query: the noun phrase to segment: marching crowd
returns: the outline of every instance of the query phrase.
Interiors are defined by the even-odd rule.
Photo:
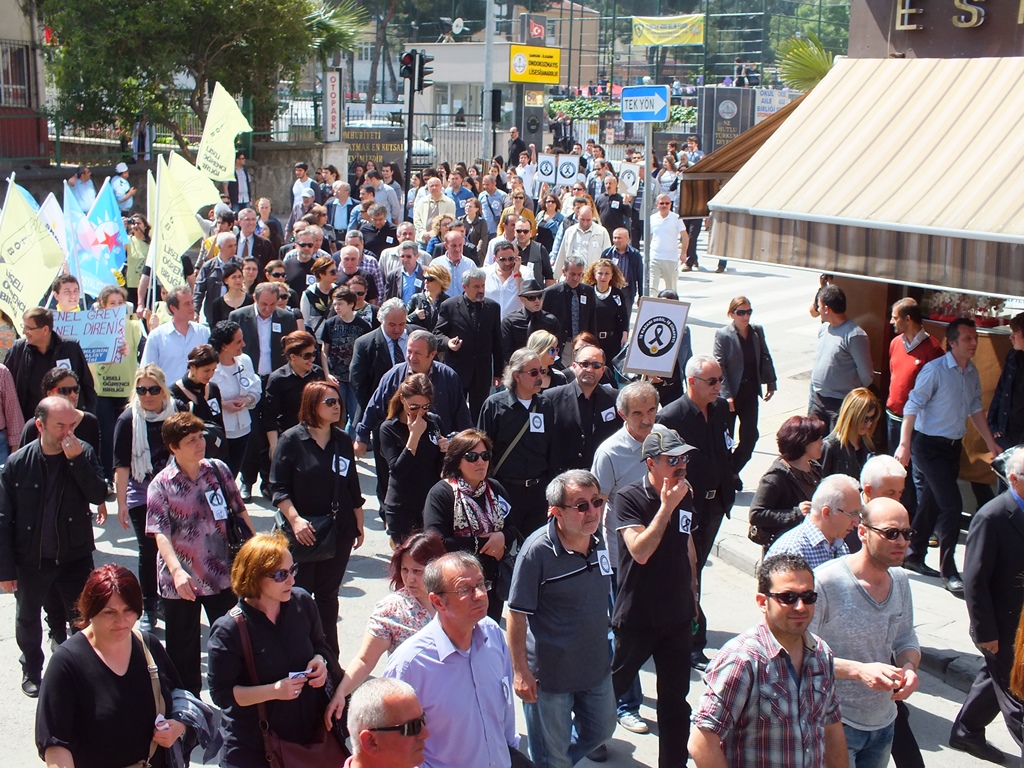
[[[850,319],[842,289],[825,281],[811,310],[821,321],[807,415],[788,418],[777,434],[779,456],[759,481],[750,510],[750,538],[765,549],[755,597],[764,619],[708,659],[707,618],[700,605],[703,571],[757,441],[758,406],[778,389],[765,328],[752,322],[752,300],[735,296],[710,350],[692,350],[688,330],[681,335],[674,377],[632,377],[621,365],[643,279],[636,196],[623,196],[599,146],[580,147],[581,175],[563,190],[536,184],[536,154],[512,130],[508,155],[521,163],[428,168],[404,189],[397,167],[362,164],[344,181],[336,168],[296,164],[292,211],[284,227],[258,199],[241,152],[196,260],[183,259],[186,286],[155,286],[143,264],[149,224],[131,214],[127,285],[82,298],[76,278],[62,274],[52,287],[55,311],[130,305],[123,346],[115,362],[87,364],[79,344],[56,333],[50,308],[30,308],[0,376],[1,449],[11,449],[0,477],[0,589],[15,593],[24,694],[38,698],[36,741],[41,758],[53,766],[184,765],[197,743],[224,767],[320,765],[391,766],[572,766],[584,757],[603,762],[615,726],[646,734],[638,670],[654,659],[660,766],[837,766],[917,768],[924,765],[904,703],[917,689],[920,660],[907,570],[936,578],[965,601],[985,664],[953,727],[950,746],[997,763],[1004,755],[984,739],[984,728],[1000,711],[1020,744],[1024,674],[1014,662],[1014,640],[1023,601],[1024,451],[1009,452],[1002,494],[985,500],[972,525],[960,575],[953,557],[960,533],[959,455],[969,419],[995,455],[1020,444],[1024,433],[1024,315],[1011,322],[1013,346],[994,401],[983,410],[973,321],[950,322],[944,346],[925,332],[912,298],[893,305],[889,392],[875,394],[867,335]],[[355,657],[339,659],[339,589],[367,524],[356,465],[372,450],[379,511],[392,545],[391,594],[375,607]],[[648,168],[658,205],[651,217],[652,291],[676,300],[680,271],[695,269],[698,222],[679,219],[676,168],[701,156],[694,137]],[[93,522],[106,524],[111,502],[119,525],[135,531],[138,570],[94,562]],[[277,509],[273,530],[258,531],[245,507],[258,492]],[[692,669],[704,671],[707,688],[693,712],[687,700]],[[514,696],[524,703],[529,749],[516,735]],[[939,544],[939,571],[924,564],[932,533]],[[202,612],[210,624],[204,682]],[[52,654],[44,673],[44,615]],[[386,652],[383,679],[367,680]],[[219,713],[199,698],[204,684]]]

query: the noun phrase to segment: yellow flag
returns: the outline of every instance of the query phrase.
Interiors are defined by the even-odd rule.
[[[202,137],[195,166],[209,175],[212,179],[222,181],[234,181],[235,135],[253,130],[232,97],[218,82],[215,87]]]
[[[30,206],[12,178],[8,184],[6,199],[0,219],[0,308],[17,322],[26,310],[39,304],[45,297],[64,259],[64,253],[59,243]]]
[[[207,205],[214,205],[221,202],[219,190],[210,177],[180,155],[172,152],[169,156],[167,164],[167,169],[191,206],[194,212]]]
[[[151,224],[156,222],[156,180],[152,170],[147,170],[147,219]]]
[[[180,258],[203,234],[192,208],[161,156],[158,160],[155,202],[156,215],[153,221],[153,239],[150,249],[151,258],[155,262],[153,270],[162,284],[168,288],[184,285],[185,281]]]
[[[704,41],[704,14],[689,14],[669,17],[642,17],[634,16],[632,20],[633,32],[632,45],[701,45]]]

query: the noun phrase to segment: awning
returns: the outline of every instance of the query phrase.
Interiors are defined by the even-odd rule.
[[[1024,295],[1024,130],[1024,98],[1024,58],[988,58],[980,59],[841,59],[761,148],[708,204],[715,217],[708,253],[718,257],[762,261],[894,282],[1005,296]]]

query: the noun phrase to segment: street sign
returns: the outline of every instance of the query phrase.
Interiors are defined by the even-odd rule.
[[[621,117],[622,121],[643,122],[664,122],[668,120],[670,100],[670,89],[668,85],[623,86],[621,93]]]

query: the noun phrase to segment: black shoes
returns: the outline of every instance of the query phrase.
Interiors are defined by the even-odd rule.
[[[961,578],[957,576],[942,579],[945,587],[951,594],[962,599],[964,596],[964,584]]]
[[[243,481],[239,487],[241,498],[243,502],[247,503],[252,501],[252,493],[251,488],[249,484]]]
[[[954,749],[971,755],[979,759],[997,764],[1004,764],[1005,756],[1003,752],[982,738],[959,737],[950,735],[949,746]]]
[[[691,652],[690,660],[691,660],[691,668],[704,672],[711,660],[701,651],[695,650]]]
[[[591,761],[597,763],[602,763],[607,761],[608,757],[608,750],[606,745],[602,744],[594,749],[589,753],[587,754],[587,758]]]
[[[27,673],[23,672],[22,690],[25,695],[33,699],[38,698],[39,692],[40,679],[30,677]]]
[[[940,576],[940,572],[928,566],[922,561],[906,559],[903,564],[903,568],[927,577],[936,578]]]

